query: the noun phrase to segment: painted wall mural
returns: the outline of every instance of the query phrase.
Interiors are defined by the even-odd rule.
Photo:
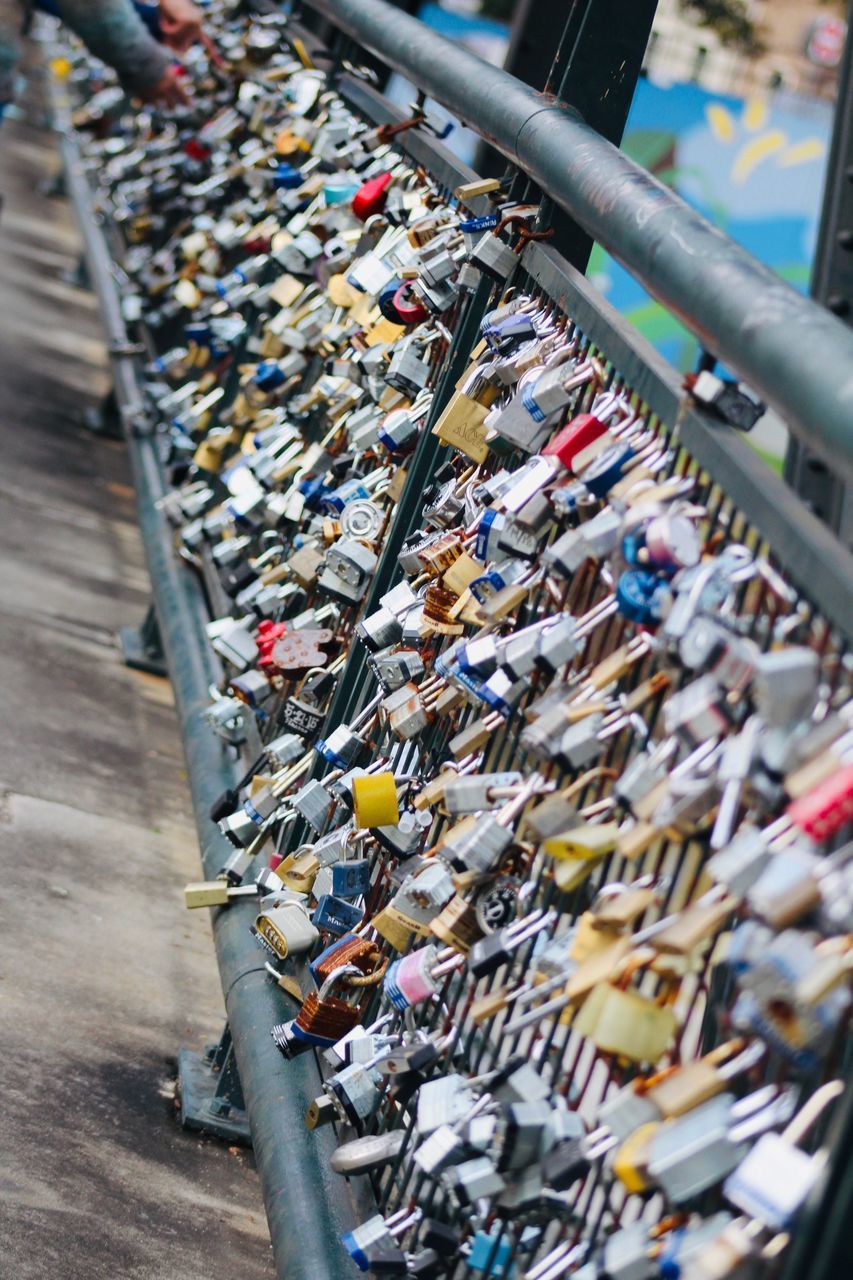
[[[832,120],[831,108],[825,103],[781,95],[744,101],[713,95],[693,83],[661,87],[643,79],[638,86],[622,148],[800,291],[807,291],[815,245]],[[645,334],[672,363],[685,370],[693,365],[698,351],[694,339],[601,250],[596,248],[589,273],[611,302]]]

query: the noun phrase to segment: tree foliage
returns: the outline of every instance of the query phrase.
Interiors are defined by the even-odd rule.
[[[505,22],[511,22],[516,6],[516,0],[481,0],[481,14],[486,17]]]
[[[755,23],[749,16],[746,0],[680,0],[681,8],[695,16],[699,26],[713,30],[724,45],[754,56],[763,52],[765,48]]]

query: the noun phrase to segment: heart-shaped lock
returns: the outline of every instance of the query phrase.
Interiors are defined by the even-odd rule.
[[[271,661],[276,669],[289,672],[316,667],[323,667],[328,661],[328,654],[320,647],[331,643],[334,634],[329,628],[309,629],[288,632],[272,646]]]

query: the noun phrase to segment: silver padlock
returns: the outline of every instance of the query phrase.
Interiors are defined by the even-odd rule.
[[[317,780],[311,780],[290,798],[289,804],[317,831],[321,831],[329,816],[332,800],[327,789]]]
[[[443,1125],[451,1126],[467,1117],[475,1104],[476,1097],[464,1076],[456,1073],[451,1073],[437,1079],[424,1082],[418,1090],[416,1117],[416,1131],[421,1139],[426,1139]]]
[[[411,681],[417,681],[424,673],[424,665],[419,653],[413,649],[404,649],[394,650],[390,648],[369,657],[368,664],[379,682],[386,691],[390,693]]]
[[[330,547],[326,556],[327,569],[339,577],[350,587],[354,589],[366,586],[368,578],[374,573],[378,561],[376,555],[368,548],[353,538],[342,538]],[[348,510],[345,506],[341,517]]]
[[[513,795],[523,781],[521,772],[504,772],[500,773],[478,774],[450,778],[445,785],[443,803],[449,814],[457,815],[499,808],[509,796]]]
[[[733,1094],[722,1094],[694,1108],[683,1117],[667,1122],[651,1135],[645,1164],[651,1181],[662,1189],[672,1204],[680,1204],[721,1181],[737,1166],[747,1152],[749,1139],[789,1119],[795,1108],[796,1090],[790,1088],[778,1094],[775,1086],[769,1086],[738,1101]]]
[[[478,1201],[499,1195],[506,1185],[505,1181],[489,1157],[484,1155],[450,1167],[439,1175],[439,1182],[451,1195],[458,1205],[465,1208],[473,1206]]]
[[[763,654],[757,659],[753,687],[756,709],[764,724],[770,727],[784,727],[809,717],[816,700],[820,673],[820,658],[814,650],[801,646],[790,646]]]

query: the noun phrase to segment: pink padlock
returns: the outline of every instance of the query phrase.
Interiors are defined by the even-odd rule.
[[[668,513],[651,518],[645,529],[645,547],[649,563],[657,567],[690,568],[698,564],[701,553],[701,543],[695,524],[685,516],[675,513]]]
[[[786,813],[793,823],[814,840],[823,841],[832,837],[844,826],[853,820],[853,764],[840,769],[813,789],[790,804]]]
[[[396,975],[397,987],[409,1006],[412,1007],[430,998],[437,991],[437,985],[430,972],[435,965],[438,950],[432,944],[402,956]]]

